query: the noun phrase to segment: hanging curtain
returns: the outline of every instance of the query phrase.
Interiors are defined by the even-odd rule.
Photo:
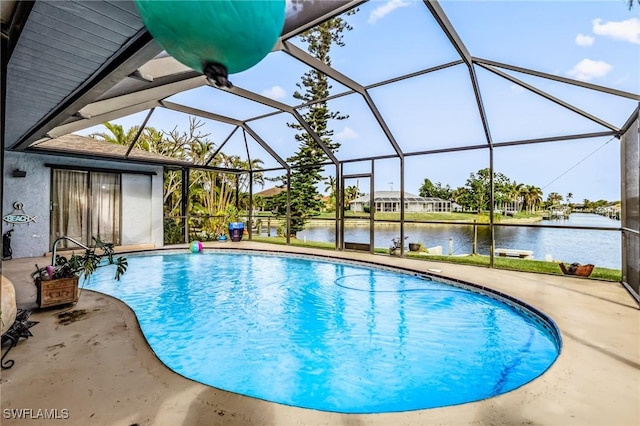
[[[91,229],[90,236],[98,238],[104,242],[118,244],[120,243],[120,174],[92,172],[90,176],[91,184]]]
[[[67,236],[85,244],[87,243],[88,214],[88,173],[86,172],[63,170],[54,170],[53,182],[52,205],[52,224],[51,228],[52,242],[56,239],[62,236]],[[58,247],[75,247],[76,245],[64,239]]]

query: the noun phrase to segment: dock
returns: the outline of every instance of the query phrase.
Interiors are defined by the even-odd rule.
[[[500,248],[495,249],[495,254],[501,257],[511,257],[525,259],[533,259],[533,251],[527,250],[508,249]]]
[[[542,216],[543,220],[564,219],[568,219],[571,212],[567,209],[562,209],[560,210],[551,210],[544,212],[543,212]]]

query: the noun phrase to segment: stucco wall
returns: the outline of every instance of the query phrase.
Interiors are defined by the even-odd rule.
[[[3,217],[13,211],[13,203],[18,202],[23,204],[24,213],[37,217],[35,223],[19,224],[12,225],[2,221],[2,234],[13,228],[11,244],[14,258],[39,256],[48,251],[50,222],[50,169],[44,166],[44,161],[42,157],[11,152],[5,152],[4,185],[2,213]],[[27,176],[23,178],[13,178],[12,173],[16,168],[27,172]]]
[[[127,174],[122,175],[123,194],[122,199],[122,210],[123,244],[132,244],[153,243],[157,248],[163,245],[162,218],[162,167],[131,164],[123,164],[92,159],[58,157],[46,155],[5,152],[4,191],[2,211],[2,217],[13,212],[13,203],[21,202],[25,213],[37,217],[36,222],[12,225],[2,221],[2,234],[13,228],[11,244],[14,258],[40,256],[50,250],[50,212],[51,168],[44,163],[57,165],[139,171],[156,172],[154,176]],[[13,178],[12,173],[16,168],[28,172],[25,178]],[[136,182],[147,181],[142,189],[136,187]],[[145,210],[145,214],[140,214],[141,209]]]

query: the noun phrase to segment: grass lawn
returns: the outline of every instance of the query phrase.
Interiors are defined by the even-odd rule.
[[[494,257],[494,266],[499,269],[504,269],[518,271],[562,275],[559,265],[557,263],[537,260],[530,260],[500,257]],[[439,261],[489,267],[489,260],[489,256],[478,255],[460,256],[425,256],[409,253],[407,257],[413,259]],[[620,270],[607,268],[595,267],[589,278],[603,280],[620,282],[622,278],[622,274]]]
[[[494,264],[496,268],[516,271],[563,275],[557,263],[535,260],[516,259],[500,257],[494,257]],[[442,256],[434,255],[426,256],[410,253],[406,254],[408,258],[424,261],[433,261],[446,262],[479,266],[484,267],[489,267],[489,256],[478,255],[460,256]],[[607,268],[595,267],[589,279],[620,282],[622,278],[622,274],[620,270]],[[292,238],[290,241],[292,246],[304,247],[321,249],[334,250],[336,244],[332,243],[300,240]],[[286,239],[283,237],[260,237],[254,236],[252,241],[269,243],[282,245],[286,245]],[[374,253],[388,255],[389,251],[387,248],[375,248]]]
[[[291,238],[290,241],[292,246],[335,250],[335,244],[333,243],[312,241],[305,242],[302,240]],[[253,236],[252,241],[259,242],[269,243],[281,245],[286,245],[286,238],[282,237],[273,237]]]

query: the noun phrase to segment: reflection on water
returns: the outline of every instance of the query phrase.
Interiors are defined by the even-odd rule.
[[[543,373],[557,358],[559,344],[554,334],[537,319],[515,307],[478,293],[417,276],[354,265],[302,258],[231,253],[171,254],[135,255],[129,258],[129,271],[116,283],[109,268],[100,268],[85,287],[107,293],[120,299],[134,310],[142,330],[154,352],[165,365],[187,378],[232,392],[289,405],[333,412],[356,413],[398,412],[457,404],[484,399],[519,387]],[[149,287],[149,278],[156,284]]]
[[[495,227],[495,240],[496,248],[504,248],[533,251],[534,259],[543,260],[548,257],[566,262],[592,263],[598,266],[619,269],[621,265],[621,235],[619,231],[579,230],[526,227]],[[406,242],[418,242],[427,247],[442,246],[442,254],[448,254],[451,240],[453,254],[466,254],[472,252],[473,236],[473,225],[427,224],[405,224],[405,235],[409,237]],[[620,228],[620,222],[599,215],[582,213],[572,213],[568,219],[541,221],[542,225],[569,226],[586,226]],[[312,241],[335,242],[333,221],[328,221],[326,226],[310,226],[298,234],[298,238]],[[400,237],[400,224],[377,224],[375,230],[374,247],[389,247],[393,238]],[[345,242],[369,242],[369,227],[349,226],[345,228]],[[489,255],[489,228],[485,226],[477,226],[477,253]]]

